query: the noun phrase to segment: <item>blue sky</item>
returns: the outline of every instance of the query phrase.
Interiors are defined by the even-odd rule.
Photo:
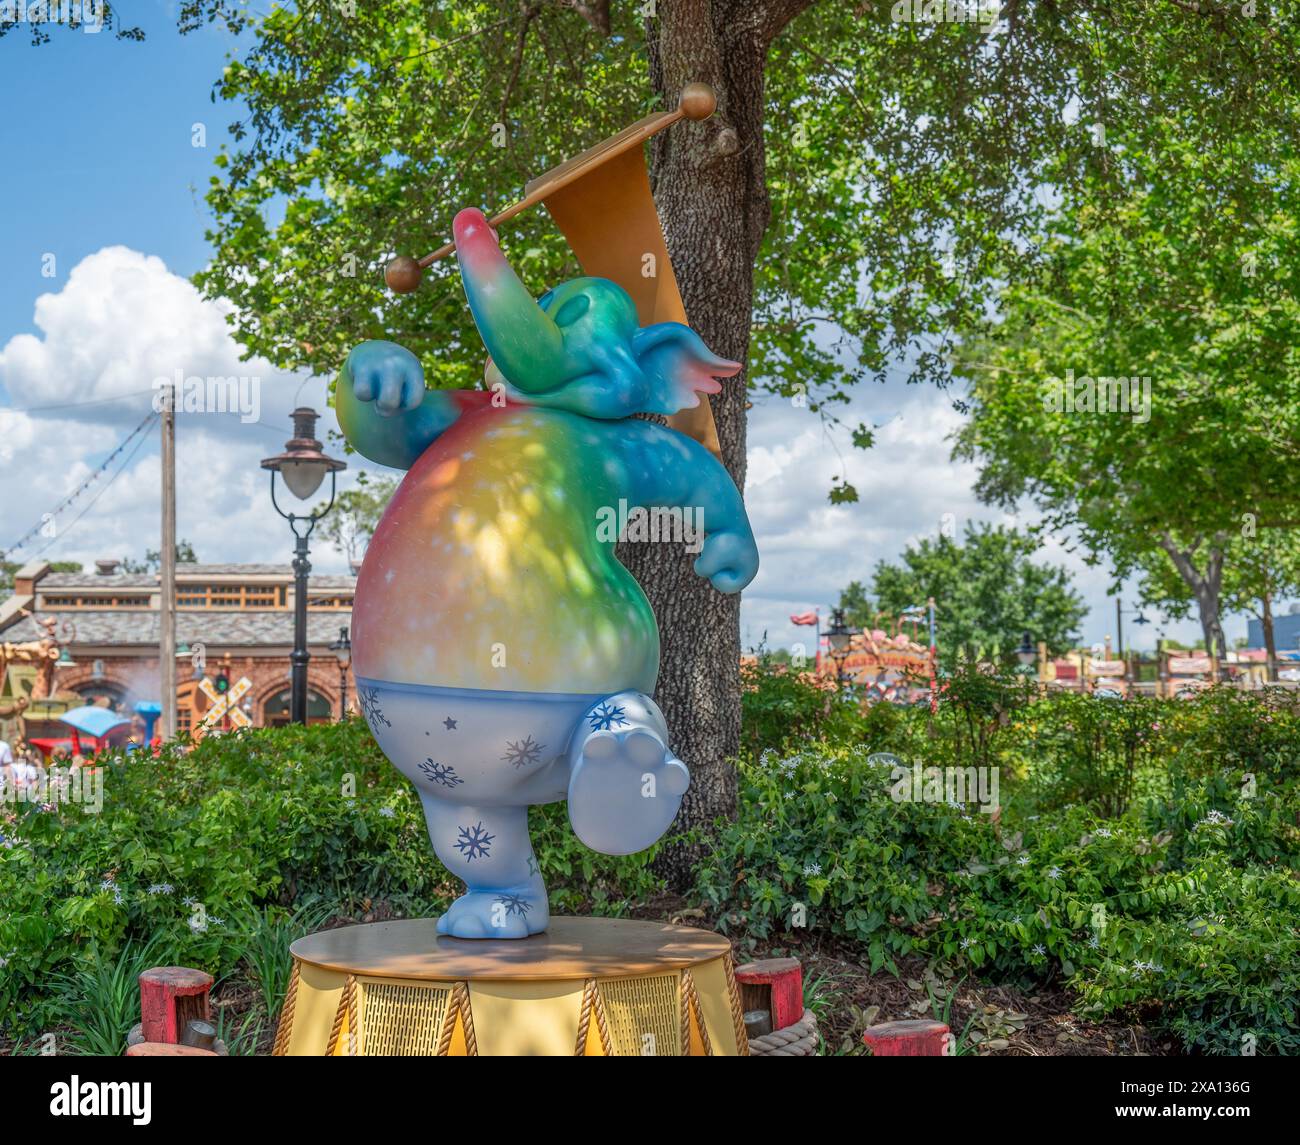
[[[0,39],[0,144],[11,208],[0,234],[0,546],[7,545],[81,481],[148,412],[150,382],[178,367],[199,375],[249,373],[261,376],[265,396],[256,426],[232,417],[178,421],[179,534],[191,540],[204,561],[287,561],[287,529],[272,511],[258,459],[276,451],[288,433],[288,411],[300,401],[324,410],[326,381],[275,371],[265,363],[240,364],[240,349],[227,339],[219,305],[200,299],[186,281],[208,259],[206,189],[214,159],[238,110],[209,98],[233,42],[226,31],[206,28],[182,38],[176,30],[174,5],[161,0],[133,0],[131,19],[147,30],[144,44],[56,29],[51,43],[34,48],[21,30]],[[944,517],[1002,520],[972,496],[973,469],[948,462],[945,437],[958,422],[947,397],[935,391],[893,384],[863,388],[845,414],[845,423],[889,421],[868,454],[828,435],[812,413],[801,420],[776,403],[758,403],[751,416],[749,481],[746,492],[764,565],[744,599],[742,639],[784,645],[807,635],[787,624],[789,613],[830,604],[849,579],[868,579],[876,560],[894,558],[909,541],[937,532]],[[42,542],[45,558],[90,561],[101,556],[138,556],[157,544],[158,458],[150,438],[75,528]],[[1092,609],[1082,634],[1089,645],[1112,631],[1114,611],[1104,570],[1088,570],[1058,544],[1047,544],[1043,556],[1070,565]],[[825,495],[833,477],[845,473],[863,496],[858,505],[830,507]],[[320,570],[344,568],[343,557],[318,546],[313,559]],[[1196,624],[1166,624],[1170,636],[1195,638]],[[206,148],[192,146],[194,124],[206,125]],[[1136,636],[1138,647],[1154,642],[1154,624]],[[96,402],[27,414],[32,406]],[[1229,638],[1245,632],[1243,619],[1228,621]],[[360,460],[352,456],[346,481],[354,480]],[[41,275],[51,254],[56,273]],[[34,545],[14,555],[30,559]]]
[[[39,277],[44,254],[55,253],[61,275],[84,256],[113,243],[160,256],[171,270],[188,276],[204,265],[209,253],[203,234],[210,217],[202,200],[216,155],[236,109],[210,100],[213,81],[220,76],[232,37],[211,27],[181,37],[176,28],[175,5],[158,0],[131,0],[132,19],[148,33],[143,44],[115,40],[108,30],[92,34],[53,30],[51,42],[35,48],[22,28],[0,38],[0,105],[8,110],[0,120],[10,201],[21,209],[0,232],[0,331],[6,336],[31,328],[33,300],[52,283]],[[192,147],[191,128],[196,121],[207,124],[207,149]]]

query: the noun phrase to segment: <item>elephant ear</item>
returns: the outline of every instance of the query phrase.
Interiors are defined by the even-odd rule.
[[[699,405],[701,394],[719,393],[721,385],[717,378],[734,376],[741,368],[741,364],[713,354],[698,335],[685,324],[669,322],[655,324],[638,330],[632,337],[632,354],[648,383],[648,395],[643,412],[670,414]]]

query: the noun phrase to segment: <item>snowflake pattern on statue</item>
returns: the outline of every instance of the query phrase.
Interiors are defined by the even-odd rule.
[[[361,689],[360,698],[364,717],[373,732],[379,723],[391,728],[391,723],[385,717],[382,710],[378,689],[371,687]]]
[[[527,902],[522,896],[510,894],[498,896],[496,902],[504,906],[507,917],[516,914],[524,917],[532,907],[531,903]]]
[[[530,735],[519,741],[507,743],[507,753],[500,758],[511,763],[514,767],[519,768],[537,762],[545,745],[537,743]]]
[[[459,826],[459,838],[455,845],[465,857],[467,862],[480,857],[490,857],[490,847],[496,836],[486,832],[481,821],[473,827]]]
[[[436,762],[429,758],[423,763],[419,764],[419,769],[432,781],[448,788],[452,788],[465,782],[457,774],[454,767]]]
[[[616,725],[621,726],[628,723],[623,707],[602,702],[597,708],[587,715],[592,731],[609,730]]]

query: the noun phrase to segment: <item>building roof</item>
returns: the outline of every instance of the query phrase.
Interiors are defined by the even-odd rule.
[[[106,576],[92,570],[78,573],[48,573],[38,581],[37,589],[41,592],[74,588],[156,588],[160,582],[158,574],[114,573]],[[197,579],[220,577],[244,577],[273,578],[289,582],[293,579],[292,565],[286,564],[213,564],[180,563],[176,566],[177,582],[191,582]],[[309,576],[309,588],[355,588],[357,577],[345,574]]]
[[[176,614],[176,640],[181,643],[201,642],[212,647],[293,646],[293,613],[286,610],[208,610],[196,611],[178,610]],[[71,648],[102,645],[133,646],[156,648],[160,638],[160,613],[155,610],[42,610],[41,617],[54,617],[61,631],[66,620],[77,635],[68,643]],[[351,612],[342,609],[307,614],[308,644],[327,645],[338,637],[339,629],[349,624]],[[5,632],[6,639],[16,642],[41,639],[46,630],[37,628],[31,617],[24,617]]]

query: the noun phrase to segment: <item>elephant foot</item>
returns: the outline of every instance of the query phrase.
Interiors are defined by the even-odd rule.
[[[620,713],[616,719],[587,717],[591,730],[580,732],[571,754],[568,807],[571,825],[582,843],[604,854],[631,854],[648,848],[664,834],[676,816],[682,797],[689,785],[689,773],[685,765],[673,755],[666,745],[666,729],[660,712],[647,697],[627,693],[604,702],[592,711],[606,716],[611,709]]]
[[[549,921],[549,909],[544,886],[539,878],[527,886],[497,890],[471,890],[454,901],[436,923],[438,934],[465,939],[522,938],[545,931]]]

